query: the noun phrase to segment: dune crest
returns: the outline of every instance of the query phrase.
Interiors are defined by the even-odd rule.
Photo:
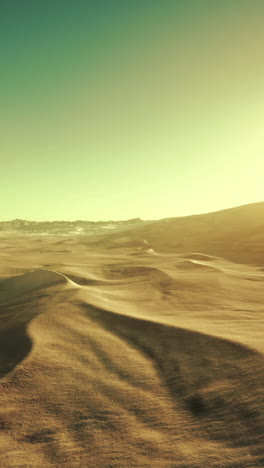
[[[216,272],[221,270],[215,266],[206,263],[206,261],[190,259],[186,259],[186,260],[179,263],[178,268],[181,269],[185,269],[189,270],[196,269],[204,270],[212,272]]]
[[[66,284],[70,282],[70,280],[64,275],[51,270],[43,269],[38,269],[21,275],[2,280],[0,283],[0,304],[11,302],[21,296],[27,295],[39,289],[46,288],[58,284]],[[71,285],[74,284],[71,280]]]

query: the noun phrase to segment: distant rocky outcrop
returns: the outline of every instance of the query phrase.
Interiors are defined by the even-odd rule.
[[[99,231],[105,232],[103,228],[109,228],[114,229],[118,227],[133,225],[145,222],[138,218],[133,218],[133,219],[113,221],[115,220],[101,221],[80,220],[72,221],[59,220],[53,221],[43,221],[39,222],[35,221],[30,221],[22,219],[16,219],[9,221],[4,221],[0,222],[0,231],[11,231],[32,234],[66,234],[96,234],[101,232]]]

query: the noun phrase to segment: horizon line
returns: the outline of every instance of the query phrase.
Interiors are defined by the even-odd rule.
[[[137,217],[122,219],[97,220],[81,219],[70,220],[64,219],[42,220],[38,221],[30,219],[20,218],[15,218],[7,220],[0,220],[0,223],[11,223],[17,221],[22,221],[32,223],[52,223],[56,222],[67,223],[86,222],[93,223],[104,223],[117,222],[134,221],[138,220],[140,222],[154,221],[158,221],[164,219],[183,218],[187,217],[196,216],[206,215],[211,213],[215,213],[245,207],[247,206],[260,204],[264,203],[264,200],[261,201],[248,203],[240,205],[237,205],[226,208],[210,211],[196,213],[179,216],[171,216],[163,218],[145,219],[140,218],[142,217]]]

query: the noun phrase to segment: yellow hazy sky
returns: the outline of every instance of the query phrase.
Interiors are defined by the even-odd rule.
[[[0,112],[2,144],[0,174],[1,219],[21,218],[39,220],[68,219],[122,219],[136,217],[154,219],[212,211],[241,204],[264,200],[264,58],[264,3],[260,1],[158,0],[123,1],[119,0],[63,0],[5,0],[0,4],[1,101]]]

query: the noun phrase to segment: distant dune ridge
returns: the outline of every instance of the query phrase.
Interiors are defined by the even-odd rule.
[[[160,468],[251,468],[264,466],[264,305],[264,202],[209,214],[152,221],[110,222],[90,229],[79,222],[48,227],[22,222],[1,223],[0,242],[0,468],[19,467]]]
[[[69,222],[65,221],[39,222],[19,220],[0,222],[0,232],[5,232],[36,235],[88,235],[94,237],[94,245],[116,248],[121,245],[126,246],[140,245],[147,240],[146,248],[165,253],[190,253],[190,251],[199,252],[215,256],[222,256],[236,262],[260,264],[264,264],[264,202],[260,202],[205,214],[163,219],[156,221],[143,221],[139,218],[122,221],[103,221],[99,222],[81,221]]]
[[[156,221],[144,222],[139,224],[127,231],[127,234],[131,240],[137,241],[143,238],[148,240],[154,250],[161,252],[188,253],[191,251],[200,252],[211,255],[222,256],[233,261],[239,262],[264,264],[264,202],[263,202],[243,206],[206,214],[164,219]],[[118,241],[119,233],[111,233],[110,242],[116,238]]]

